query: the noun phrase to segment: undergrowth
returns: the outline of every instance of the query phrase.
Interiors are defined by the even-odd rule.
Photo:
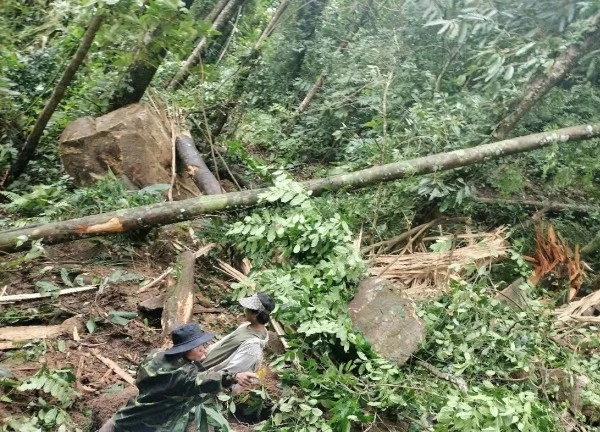
[[[0,432],[41,432],[47,430],[54,430],[59,432],[80,431],[71,427],[71,420],[67,410],[73,403],[78,396],[73,387],[75,377],[70,369],[61,369],[53,370],[44,365],[36,374],[21,382],[5,378],[0,379],[0,384],[5,390],[5,395],[0,396],[4,403],[13,403],[13,397],[27,395],[28,400],[27,411],[31,412],[31,416],[12,416],[5,418],[0,426]]]
[[[262,196],[263,200],[289,204],[258,211],[231,225],[227,234],[244,255],[257,265],[247,280],[234,286],[236,295],[241,297],[258,289],[275,296],[278,307],[275,314],[287,330],[291,349],[271,364],[279,371],[284,385],[283,396],[275,401],[275,414],[258,428],[265,431],[349,431],[354,425],[365,430],[383,421],[406,422],[411,430],[458,431],[559,431],[561,414],[569,404],[557,397],[559,388],[544,381],[545,371],[556,369],[584,375],[592,380],[584,393],[589,415],[600,411],[599,361],[554,343],[555,324],[544,304],[533,300],[528,302],[525,309],[516,311],[494,299],[488,273],[479,273],[453,285],[452,292],[435,302],[421,306],[421,315],[427,325],[427,339],[410,363],[402,368],[378,356],[353,328],[347,312],[347,303],[364,271],[353,236],[343,217],[319,206],[319,200],[311,200],[301,187],[281,173],[275,177],[275,186]],[[467,383],[466,393],[453,382],[439,379],[419,364],[418,359],[427,361],[441,372]],[[518,253],[514,252],[515,267],[525,276],[530,270]]]
[[[28,192],[19,194],[7,191],[0,192],[9,202],[0,205],[0,209],[12,217],[0,218],[0,229],[4,229],[22,226],[33,223],[43,223],[101,213],[155,203],[164,200],[163,194],[169,185],[159,184],[147,187],[138,191],[128,191],[113,173],[109,172],[106,176],[87,188],[80,188],[74,189],[70,177],[65,175],[57,182],[47,185],[35,185]]]

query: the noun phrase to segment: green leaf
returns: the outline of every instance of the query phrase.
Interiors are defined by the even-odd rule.
[[[63,339],[59,339],[57,342],[57,348],[59,352],[64,353],[66,352],[66,344],[64,340]]]
[[[69,280],[68,276],[69,272],[67,269],[63,268],[61,268],[60,272],[61,278],[64,284],[69,287],[73,287],[73,283]]]
[[[119,270],[114,271],[107,279],[108,283],[113,283],[113,284],[119,281],[123,273],[123,271],[119,269]]]
[[[58,286],[51,282],[47,281],[38,281],[34,284],[39,290],[42,293],[52,292],[60,290]]]
[[[86,323],[86,327],[89,333],[92,334],[93,334],[97,327],[96,324],[95,320],[91,319],[88,319]]]
[[[133,312],[121,311],[113,311],[108,312],[109,319],[113,324],[126,326],[129,322],[137,317],[137,313]]]
[[[127,273],[120,277],[120,281],[125,282],[134,281],[138,281],[144,279],[143,276],[133,273]]]

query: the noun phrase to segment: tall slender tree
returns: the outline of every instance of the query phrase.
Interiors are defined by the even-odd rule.
[[[167,28],[167,22],[160,24],[153,30],[134,60],[129,66],[121,83],[117,89],[113,94],[109,102],[109,107],[111,111],[140,101],[155,75],[158,68],[162,63],[168,51],[164,38]],[[184,0],[184,8],[189,9],[195,0]]]
[[[177,89],[182,86],[190,75],[193,67],[199,63],[206,49],[209,40],[207,37],[203,37],[198,43],[195,48],[182,67],[173,78],[168,85],[168,88],[173,89]],[[212,31],[220,31],[235,12],[247,0],[229,0],[216,17],[212,25]]]
[[[67,89],[73,80],[77,71],[83,62],[89,50],[104,19],[104,11],[100,10],[92,17],[86,31],[83,36],[78,47],[69,64],[61,76],[44,108],[38,117],[31,131],[28,135],[14,162],[12,164],[2,186],[7,186],[24,172],[29,162],[33,156],[46,127],[56,109],[62,100]]]

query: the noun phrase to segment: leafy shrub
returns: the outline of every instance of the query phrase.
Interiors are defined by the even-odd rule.
[[[9,222],[0,220],[0,225],[11,223],[18,225],[34,222],[45,222],[100,213],[155,203],[163,200],[162,194],[169,185],[154,185],[135,192],[126,190],[124,186],[110,171],[106,176],[88,188],[73,189],[69,176],[64,176],[58,181],[49,185],[37,185],[32,187],[30,192],[21,194],[5,191],[0,193],[6,196],[11,202],[4,204],[0,204],[0,208],[5,210],[12,214],[18,214],[24,218]]]

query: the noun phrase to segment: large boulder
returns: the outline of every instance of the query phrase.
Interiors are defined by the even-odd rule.
[[[127,106],[97,118],[89,117],[82,117],[69,124],[61,134],[59,152],[66,172],[73,177],[75,184],[79,186],[88,186],[106,175],[109,169],[131,188],[141,188],[155,184],[168,184],[171,180],[172,143],[170,133],[162,120],[150,106],[141,103]],[[187,197],[200,192],[190,178],[179,175],[176,181],[184,187],[174,189],[174,194],[180,197]]]
[[[360,283],[358,293],[349,305],[349,313],[355,328],[360,331],[376,352],[384,358],[404,364],[417,349],[424,340],[425,334],[425,326],[416,313],[415,305],[398,287],[388,280],[376,278],[369,278]]]

